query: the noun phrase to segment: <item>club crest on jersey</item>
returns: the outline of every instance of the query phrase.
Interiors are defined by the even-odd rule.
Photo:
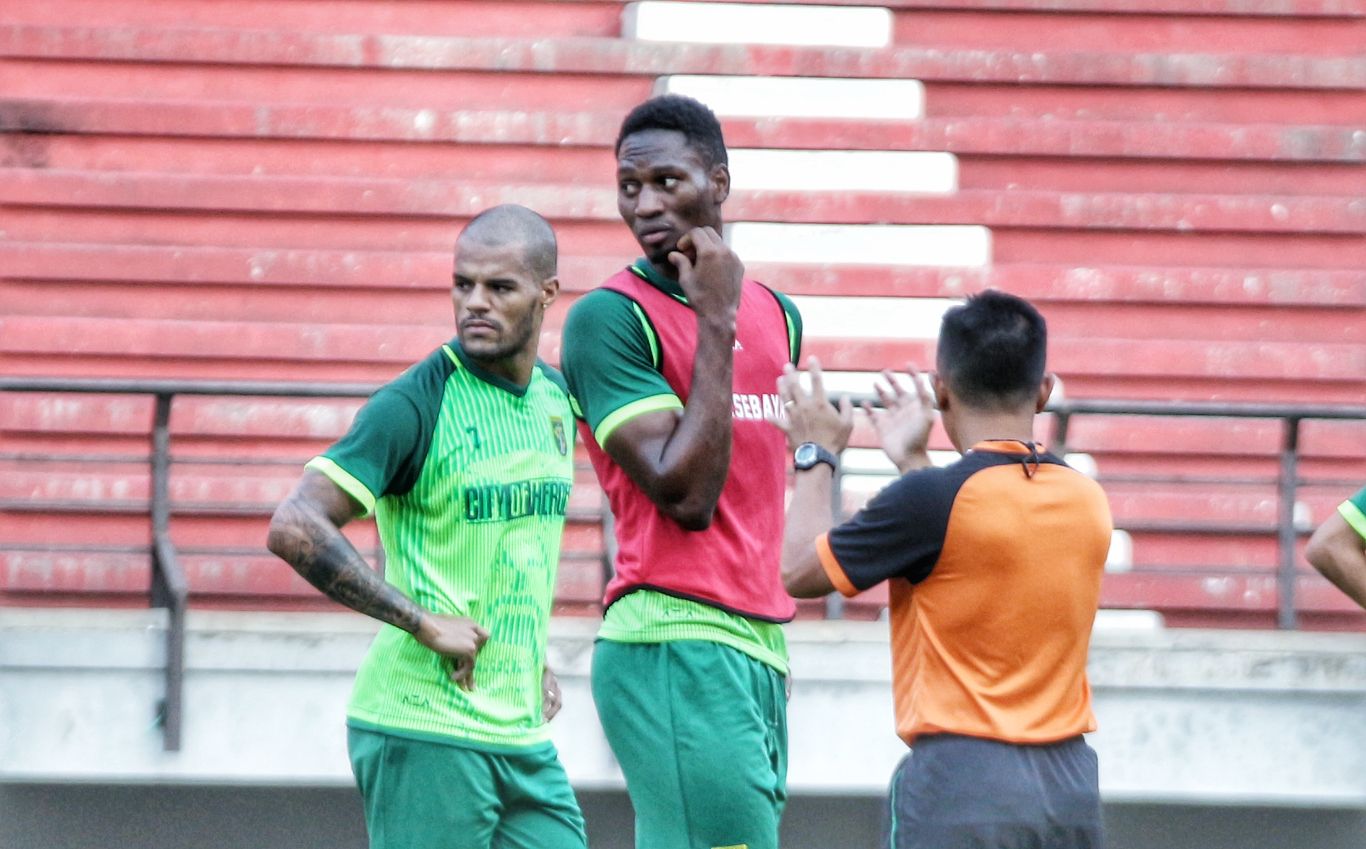
[[[557,416],[551,416],[550,420],[552,431],[559,453],[563,456],[568,454],[569,446],[563,419]]]

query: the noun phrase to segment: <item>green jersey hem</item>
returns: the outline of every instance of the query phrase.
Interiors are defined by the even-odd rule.
[[[494,754],[524,754],[554,747],[547,733],[544,738],[522,745],[503,742],[499,743],[492,743],[465,737],[460,737],[428,731],[423,731],[368,721],[349,715],[346,721],[347,726],[354,729],[385,734],[421,742],[449,745]]]
[[[623,596],[607,609],[598,639],[624,643],[658,643],[678,641],[703,641],[721,644],[741,652],[787,676],[789,667],[785,634],[780,624],[762,621],[727,612],[700,602],[642,589]]]
[[[324,456],[318,456],[309,461],[304,468],[319,471],[364,507],[364,518],[373,514],[376,506],[376,496],[361,482],[331,459]]]

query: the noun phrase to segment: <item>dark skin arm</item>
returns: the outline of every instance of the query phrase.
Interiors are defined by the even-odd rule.
[[[336,602],[411,633],[422,645],[452,661],[452,677],[462,688],[473,689],[474,660],[489,633],[468,618],[435,614],[422,608],[386,581],[368,564],[339,529],[363,511],[359,504],[322,473],[307,470],[295,488],[277,508],[271,520],[267,548],[291,565],[304,579]]]
[[[648,413],[625,422],[608,438],[603,448],[663,513],[688,530],[703,530],[710,524],[729,470],[731,451],[731,414],[733,403],[733,349],[744,266],[711,227],[693,229],[679,241],[679,249],[669,256],[697,318],[697,346],[689,397],[684,410]]]
[[[1366,542],[1340,514],[1334,512],[1315,530],[1306,548],[1306,559],[1326,578],[1356,602],[1361,608],[1366,609]]]

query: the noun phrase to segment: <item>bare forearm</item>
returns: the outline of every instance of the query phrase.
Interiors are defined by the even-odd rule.
[[[821,466],[808,471],[798,472],[787,513],[782,552],[782,573],[785,586],[790,595],[801,598],[819,597],[829,593],[832,588],[820,562],[815,543],[816,537],[830,530],[834,521],[832,502],[833,476]]]
[[[718,498],[728,472],[732,447],[733,357],[734,328],[732,324],[728,333],[722,331],[700,334],[688,400],[680,425],[666,445],[662,466],[684,470],[683,477],[704,493],[702,498],[713,503]]]
[[[896,457],[891,457],[899,473],[904,475],[910,472],[930,467],[934,464],[926,451],[920,451]]]
[[[700,327],[692,383],[683,415],[666,415],[621,428],[617,443],[606,448],[663,513],[689,530],[700,530],[709,526],[729,470],[732,439],[731,422],[734,324],[705,331]]]
[[[1320,569],[1323,575],[1339,589],[1353,600],[1359,606],[1366,610],[1366,558],[1358,554],[1358,562],[1354,567],[1345,569],[1325,568]]]
[[[1310,562],[1323,576],[1364,609],[1366,609],[1366,552],[1358,545],[1354,545],[1350,542],[1334,542],[1321,548],[1311,548],[1307,553]]]
[[[315,510],[295,499],[287,499],[277,510],[270,527],[268,547],[312,585],[338,603],[409,632],[417,632],[425,611],[396,589],[375,572],[335,525]]]
[[[1351,598],[1362,608],[1366,610],[1366,544],[1356,530],[1341,515],[1334,513],[1312,534],[1305,551],[1306,559],[1327,579]]]

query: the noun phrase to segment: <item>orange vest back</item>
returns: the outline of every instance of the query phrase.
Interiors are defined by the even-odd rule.
[[[952,467],[911,473],[890,486],[853,519],[819,542],[823,564],[838,588],[851,595],[883,579],[890,579],[893,678],[898,734],[910,744],[918,735],[944,732],[1022,743],[1047,743],[1096,729],[1085,668],[1112,526],[1107,502],[1099,485],[1047,454],[1021,457],[1022,442],[982,443]]]

